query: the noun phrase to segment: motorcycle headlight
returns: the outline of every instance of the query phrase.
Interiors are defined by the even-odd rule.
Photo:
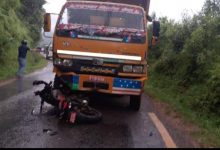
[[[143,73],[143,66],[133,66],[133,73]]]
[[[63,61],[63,65],[69,67],[73,65],[73,64],[72,60],[64,59]]]
[[[126,65],[124,66],[123,67],[123,72],[127,72],[131,73],[133,68],[132,65]]]

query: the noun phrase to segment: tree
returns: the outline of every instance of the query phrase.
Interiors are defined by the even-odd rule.
[[[40,40],[40,37],[41,29],[43,25],[43,13],[46,11],[43,9],[43,5],[46,3],[45,0],[20,0],[21,4],[21,6],[19,10],[19,17],[25,24],[29,30],[31,35],[33,39],[33,42],[36,43]]]
[[[43,15],[44,11],[43,6],[45,4],[45,0],[0,0],[0,64],[4,63],[7,57],[11,58],[12,57],[8,55],[11,53],[15,54],[15,53],[17,49],[17,44],[19,44],[22,39],[27,39],[32,46],[35,42],[36,44],[40,38],[41,29],[43,24]],[[12,51],[14,52],[9,52]]]
[[[218,0],[206,0],[206,1],[203,7],[203,12],[205,16],[209,16],[213,18],[214,17],[218,17],[220,14],[220,1]]]

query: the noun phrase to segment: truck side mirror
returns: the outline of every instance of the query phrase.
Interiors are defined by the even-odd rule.
[[[151,16],[147,15],[146,18],[149,22],[152,22],[153,20]]]
[[[157,43],[159,39],[160,31],[160,22],[158,21],[153,21],[153,35],[151,43],[152,46],[155,46]]]
[[[50,13],[46,13],[44,16],[44,32],[50,32],[51,30],[51,14]]]

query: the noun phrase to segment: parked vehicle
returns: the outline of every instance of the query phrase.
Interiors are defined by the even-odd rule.
[[[45,49],[46,59],[49,59],[53,57],[52,43],[52,41]]]

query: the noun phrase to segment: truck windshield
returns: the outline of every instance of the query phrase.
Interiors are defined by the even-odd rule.
[[[57,31],[66,30],[70,31],[75,29],[77,33],[83,34],[87,34],[91,36],[95,35],[104,37],[109,36],[119,36],[123,34],[132,35],[136,34],[141,36],[145,32],[144,19],[144,13],[142,9],[135,7],[127,6],[127,7],[119,5],[107,4],[98,4],[90,3],[92,4],[84,3],[71,3],[66,5],[64,10],[58,22]]]

